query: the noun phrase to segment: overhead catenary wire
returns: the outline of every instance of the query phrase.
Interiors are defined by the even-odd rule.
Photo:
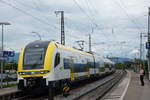
[[[89,1],[91,0],[83,0],[85,1],[87,6],[89,10],[89,14],[90,12],[92,16],[91,16],[95,22],[97,22],[96,19],[96,17],[94,15],[94,10],[96,15],[97,15],[97,11],[96,13],[97,10],[95,6],[93,6],[92,2]],[[99,24],[95,23],[94,23],[97,30],[99,30],[103,33],[105,32],[101,31],[104,29],[102,28],[101,28]],[[104,34],[102,34],[106,37],[108,37]],[[93,13],[92,14],[92,12],[93,12]]]
[[[85,0],[86,3],[88,8],[90,12],[92,14],[91,12],[92,12],[92,9],[94,9],[95,13],[97,15],[97,12],[96,11],[97,11],[96,6],[94,6],[92,2],[90,2],[90,0]],[[106,34],[104,34],[103,28],[101,28],[99,24],[96,24],[97,27],[99,27],[97,29],[102,32],[103,34],[108,39],[108,36],[106,36]],[[94,15],[92,16],[94,21],[95,20],[96,21],[96,17]],[[112,34],[114,36],[114,38],[116,38],[117,39],[117,36],[114,33]],[[94,14],[94,13],[93,13]],[[111,32],[112,33],[112,32]]]
[[[99,24],[100,24],[94,23],[94,25],[90,27],[92,27],[93,31],[96,29],[97,30],[101,31],[102,34],[107,39],[110,40],[111,38],[106,35],[106,32],[103,31],[104,28],[101,27]],[[86,1],[86,3],[89,10],[90,10],[91,16],[92,17],[93,21],[98,22],[96,21],[96,17],[93,15],[94,13],[92,14],[93,11],[91,10],[94,9],[96,11],[96,9],[94,5],[92,5],[92,3],[89,0],[85,0]],[[96,13],[96,12],[95,12]],[[94,27],[95,26],[95,27]],[[93,32],[94,33],[94,32]]]
[[[93,5],[93,2],[90,2],[90,0],[84,0],[87,1],[89,5],[93,10],[95,13],[96,15],[98,11],[97,10],[96,6]],[[92,1],[93,1],[94,0],[92,0]]]
[[[87,13],[79,4],[76,0],[73,0],[73,1],[78,7],[87,17],[89,20],[91,24],[95,24],[91,17],[87,14]]]
[[[69,25],[69,24],[66,17],[66,20],[65,19],[66,31],[67,33],[70,33],[68,35],[69,35],[74,38],[73,38],[78,39],[78,38],[81,38],[81,36],[78,35],[76,35],[76,32],[74,32],[73,28],[71,27],[71,25]],[[72,34],[71,33],[74,33],[74,35]],[[70,27],[68,28],[68,26]],[[69,30],[72,29],[72,30]],[[78,27],[76,26],[76,27]],[[69,28],[71,28],[69,29]],[[75,26],[75,25],[74,26]]]
[[[35,0],[32,0],[33,4],[37,9],[41,11],[40,7],[36,4],[38,3],[36,2],[35,1]],[[37,1],[39,1],[37,0],[36,0]]]
[[[94,26],[94,24],[97,28],[98,24],[94,22],[94,18],[89,15],[86,11],[87,10],[84,10],[76,0],[73,0],[74,2],[77,6],[82,12],[86,17],[87,15],[87,17],[89,20],[93,28]]]
[[[96,19],[97,19],[94,15],[94,13],[97,17],[97,11],[96,13],[97,9],[96,10],[95,6],[93,6],[92,2],[91,2],[88,0],[84,0],[86,5],[87,5],[88,10],[89,12],[92,16],[90,17],[94,20],[95,24],[97,22]]]
[[[26,5],[22,3],[17,1],[18,0],[12,0],[15,1],[22,5],[26,7]],[[36,9],[33,7],[28,5],[27,7],[31,8],[32,9]],[[41,9],[36,5],[34,6],[38,9]],[[35,4],[34,0],[32,0],[34,3]]]
[[[13,5],[12,4],[2,0],[0,0],[0,2],[9,6],[19,11],[20,12],[24,13],[24,14],[29,16],[38,21],[42,23],[50,26],[54,28],[55,29],[59,29],[59,28],[53,25],[52,25],[45,21],[40,19],[40,18],[37,17],[19,8]]]
[[[34,16],[28,12],[25,11],[9,3],[2,0],[1,1],[1,2],[6,4],[6,5],[10,6],[15,9],[20,11],[21,12],[30,16],[39,21],[43,23],[43,19],[42,21],[41,19]],[[20,2],[18,3],[24,6],[26,6],[26,5]],[[50,24],[44,21],[44,25],[45,24],[49,25]],[[29,7],[33,9],[35,8],[31,6],[27,6]],[[54,26],[54,28],[58,29],[60,28],[58,28]],[[12,0],[17,2],[19,1],[16,0]],[[36,4],[36,6],[37,6],[37,5]],[[38,6],[38,8],[39,8],[39,7]]]
[[[12,0],[14,1],[20,5],[21,5],[28,8],[35,9],[33,10],[42,12],[43,8],[42,10],[41,5],[39,7],[38,4],[39,3],[40,4],[41,4],[39,0],[34,0],[30,0],[32,1],[31,4],[33,5],[29,5],[21,2],[22,1],[16,0]],[[35,1],[36,1],[36,2],[35,2]],[[39,2],[37,3],[38,2],[37,1]]]
[[[26,4],[21,2],[22,1],[15,0],[11,0],[13,1],[20,5],[30,8],[34,9],[34,7],[28,4],[27,6]]]
[[[131,21],[134,26],[135,24],[136,29],[140,31],[138,32],[142,32],[141,28],[142,30],[141,22],[139,25],[136,20],[135,22],[135,17],[133,15],[129,15],[126,9],[127,9],[127,8],[123,1],[122,0],[118,0],[120,1],[120,3],[116,1],[116,2],[120,8],[122,8],[124,12],[129,19],[130,23]],[[134,41],[133,39],[132,41]]]
[[[90,14],[91,13],[93,15],[91,7],[89,4],[88,0],[84,0]]]
[[[119,0],[123,6],[128,16],[128,18],[130,18],[135,25],[140,29],[143,27],[139,26],[140,25],[142,24],[137,24],[135,20],[134,21],[135,18],[136,17],[130,14],[129,16],[129,14],[126,9],[127,9],[126,5],[125,4],[122,0]]]
[[[79,4],[76,0],[73,0],[74,2],[77,6],[82,12],[85,16],[86,15],[90,22],[92,26],[93,29],[94,28],[96,27],[93,27],[94,24],[97,28],[96,29],[102,32],[103,36],[107,39],[110,40],[108,36],[106,36],[102,29],[103,28],[99,28],[101,27],[96,23],[94,21],[87,13]]]
[[[41,6],[40,7],[36,4],[38,3],[34,1],[36,0],[32,0],[31,4],[33,4],[33,6],[31,5],[25,5],[27,4],[20,2],[22,1],[15,0],[11,0],[16,2],[15,3],[16,5],[16,3],[24,7],[35,10],[35,11],[40,12],[38,11],[42,12],[42,9],[40,8]],[[44,33],[49,33],[50,32],[49,28],[43,27],[40,28],[45,29],[45,32],[41,32]],[[46,20],[50,20],[49,19],[45,17]],[[45,16],[42,16],[42,20],[44,17]],[[40,4],[40,1],[38,0],[35,1],[39,1]],[[28,13],[30,13],[29,10]],[[35,26],[36,28],[36,25]],[[38,28],[38,27],[37,26],[37,28]]]
[[[128,18],[131,23],[134,24],[137,29],[141,32],[142,32],[141,27],[139,27],[137,23],[132,19],[132,15],[131,17],[126,10],[126,9],[123,2],[120,0],[119,0],[120,2],[120,3],[116,0],[113,1],[123,10],[125,14]]]
[[[94,15],[93,6],[91,5],[90,4],[88,0],[84,0],[88,10],[87,9],[88,12],[91,16],[91,18],[96,25],[96,17]]]

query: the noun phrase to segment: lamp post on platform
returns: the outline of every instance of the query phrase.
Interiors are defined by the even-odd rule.
[[[1,51],[3,54],[4,47],[3,49],[4,44],[3,40],[4,42],[4,34],[3,36],[4,32],[4,28],[3,30],[5,24],[6,25],[12,25],[10,23],[6,22],[0,22],[0,25],[2,25],[2,31],[1,44]],[[3,88],[3,66],[4,68],[3,56],[1,58],[1,88]]]

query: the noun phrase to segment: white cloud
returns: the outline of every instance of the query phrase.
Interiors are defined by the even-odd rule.
[[[60,15],[56,17],[53,11],[60,10],[64,10],[65,14],[65,22],[66,44],[72,47],[72,46],[76,45],[74,41],[78,40],[82,40],[82,39],[86,41],[85,48],[86,52],[88,49],[88,34],[91,33],[92,28],[91,27],[91,20],[99,26],[94,28],[94,32],[92,35],[92,43],[100,43],[92,47],[100,54],[103,55],[121,56],[128,55],[128,51],[136,47],[139,47],[139,35],[141,31],[147,33],[147,11],[150,4],[148,0],[90,0],[75,0],[85,12],[83,13],[78,7],[73,0],[15,0],[2,0],[28,13],[29,14],[25,14],[15,9],[4,3],[0,2],[0,11],[1,15],[0,17],[0,21],[10,22],[12,25],[5,27],[5,45],[19,51],[20,48],[22,48],[28,43],[34,40],[38,39],[38,37],[30,32],[35,31],[41,35],[43,40],[55,40],[60,41],[60,30],[53,27],[60,27]],[[119,43],[126,40],[126,44],[123,46]],[[141,29],[137,29],[138,26]],[[146,39],[143,39],[145,43]],[[112,29],[114,30],[112,34]],[[31,16],[27,15],[30,14]]]

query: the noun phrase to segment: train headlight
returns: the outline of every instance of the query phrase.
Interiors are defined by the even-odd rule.
[[[17,74],[21,75],[25,75],[27,73],[24,72],[20,72]]]
[[[44,71],[39,72],[42,74],[44,74]]]
[[[32,72],[18,72],[19,75],[28,75],[41,74],[46,74],[50,71],[34,71]]]
[[[39,73],[44,74],[45,74],[49,72],[50,71],[42,71]]]

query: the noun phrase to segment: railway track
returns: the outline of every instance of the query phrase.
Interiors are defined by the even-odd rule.
[[[121,78],[125,75],[125,72],[123,71],[119,71],[114,74],[103,79],[92,83],[78,89],[77,89],[70,91],[70,95],[68,97],[64,97],[60,95],[55,97],[54,100],[100,100],[114,85],[118,83]]]
[[[91,90],[86,92],[82,95],[74,99],[75,100],[99,100],[107,93],[109,92],[107,91],[111,91],[110,90],[113,86],[119,82],[119,81],[123,76],[121,75],[125,75],[123,73],[121,74],[122,73],[118,74],[118,73],[114,75],[115,76],[106,81],[102,84],[97,87],[96,87]]]

